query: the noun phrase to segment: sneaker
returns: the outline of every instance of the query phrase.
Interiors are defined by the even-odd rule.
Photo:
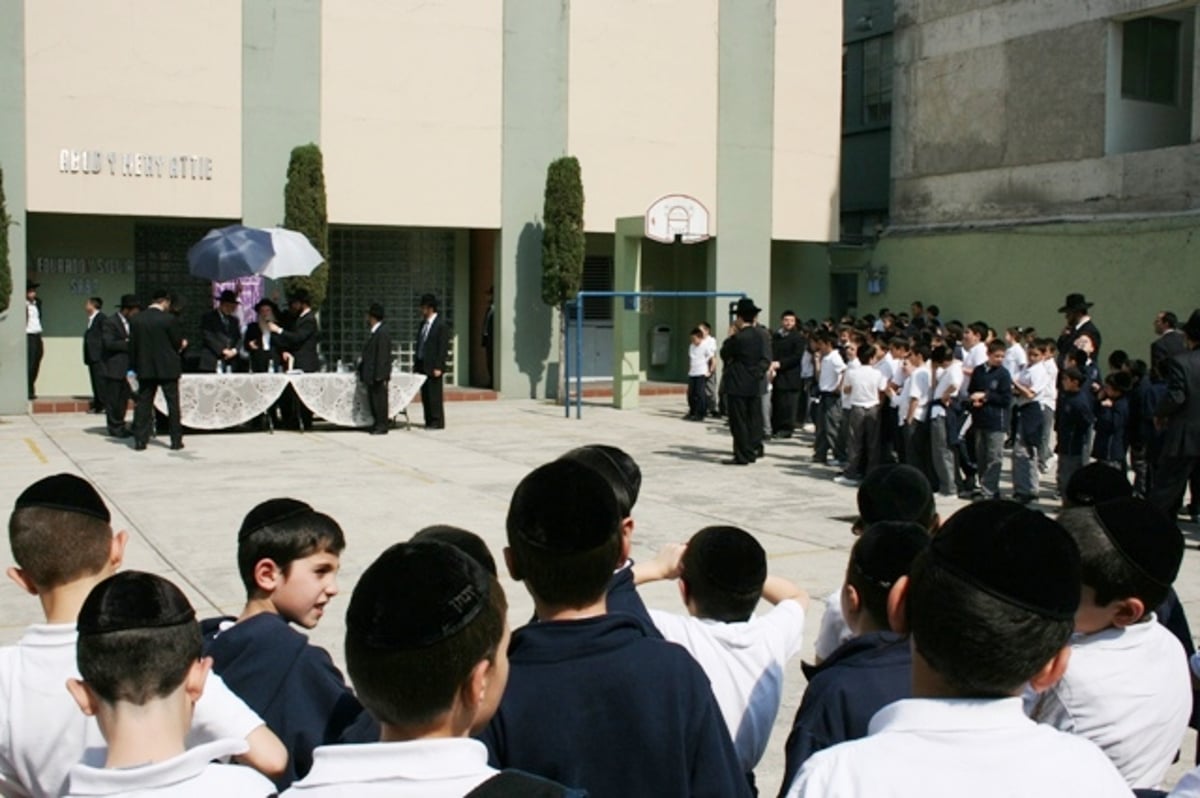
[[[843,474],[836,475],[832,481],[836,484],[843,486],[856,488],[860,486],[861,482],[860,480],[849,477]]]
[[[830,465],[839,468],[845,468],[848,464],[846,461],[834,459],[830,461]]]

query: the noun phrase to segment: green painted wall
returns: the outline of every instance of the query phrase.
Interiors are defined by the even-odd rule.
[[[0,315],[0,414],[15,414],[27,412],[24,295],[26,252],[25,203],[25,181],[24,0],[0,0],[0,53],[0,166],[3,170],[4,188],[8,213],[14,222],[8,229],[9,256],[14,290],[8,311]]]
[[[772,326],[784,310],[792,310],[802,319],[814,318],[819,320],[830,313],[830,272],[828,248],[826,244],[775,241],[772,246],[771,273],[771,298],[770,319]]]
[[[687,382],[687,350],[690,330],[703,320],[713,322],[715,331],[723,331],[727,314],[723,311],[718,319],[705,319],[709,302],[703,299],[646,298],[641,301],[641,364],[647,380],[667,382]],[[642,245],[642,290],[705,291],[709,242],[687,245],[644,241]],[[664,366],[652,366],[651,338],[654,328],[661,325],[671,328],[670,361]],[[720,300],[723,308],[729,300]]]

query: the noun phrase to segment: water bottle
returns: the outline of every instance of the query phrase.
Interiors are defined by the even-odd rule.
[[[276,371],[275,363],[274,360],[270,360],[268,364],[268,373],[274,374]]]
[[[339,358],[336,362],[336,372],[340,374],[345,372],[343,360]]]

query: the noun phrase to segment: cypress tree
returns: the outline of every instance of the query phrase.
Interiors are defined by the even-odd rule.
[[[559,309],[559,364],[566,362],[566,323],[565,303],[574,298],[580,289],[586,245],[584,230],[584,195],[579,161],[572,156],[555,159],[548,167],[544,199],[542,253],[542,298],[546,304]],[[560,364],[558,375],[558,400],[565,402],[565,373]]]
[[[285,189],[285,208],[284,227],[303,233],[326,260],[310,276],[285,279],[285,288],[289,293],[300,287],[310,292],[313,309],[319,309],[326,297],[329,277],[328,244],[328,226],[325,183],[323,172],[323,157],[318,145],[312,143],[293,148],[290,158]]]
[[[0,313],[6,312],[10,305],[13,286],[11,268],[9,259],[8,230],[11,220],[7,213],[3,184],[3,170],[0,168]]]

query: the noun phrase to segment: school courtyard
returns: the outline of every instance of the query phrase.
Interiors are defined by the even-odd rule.
[[[561,406],[533,401],[457,402],[448,404],[446,430],[398,429],[383,438],[343,429],[275,433],[247,432],[187,435],[185,451],[170,452],[163,437],[141,453],[104,435],[103,415],[68,414],[0,417],[0,505],[7,511],[21,490],[37,478],[64,471],[79,474],[95,483],[114,513],[114,527],[130,532],[125,566],[159,573],[177,582],[190,595],[200,616],[238,613],[244,597],[235,564],[235,536],[243,516],[256,502],[287,495],[306,500],[342,523],[349,544],[342,558],[341,596],[311,638],[342,664],[343,613],[359,573],[386,547],[433,523],[455,524],[480,534],[500,559],[508,501],[517,482],[533,468],[580,444],[601,442],[621,447],[637,459],[644,476],[636,511],[634,559],[649,558],[664,543],[682,541],[707,524],[734,524],[755,534],[769,554],[771,571],[795,581],[812,595],[802,657],[809,660],[825,596],[840,586],[852,537],[849,530],[856,513],[854,490],[832,484],[833,470],[810,463],[810,436],[767,444],[767,457],[747,469],[719,465],[730,452],[730,437],[722,422],[685,423],[683,397],[645,398],[637,410],[616,410],[602,403],[585,405],[582,420],[564,420]],[[788,669],[784,700],[769,749],[756,771],[761,795],[775,796],[783,770],[783,745],[805,684],[797,658]],[[0,589],[0,644],[17,640],[24,626],[39,619],[38,604],[7,579]],[[1187,523],[1188,551],[1176,587],[1194,624],[1200,619],[1200,529]],[[529,618],[532,605],[521,586],[505,578],[513,626]],[[644,590],[650,606],[683,611],[674,585],[661,583]],[[1171,770],[1171,783],[1191,766],[1196,734],[1189,731],[1182,760]],[[938,498],[943,518],[964,503]]]

